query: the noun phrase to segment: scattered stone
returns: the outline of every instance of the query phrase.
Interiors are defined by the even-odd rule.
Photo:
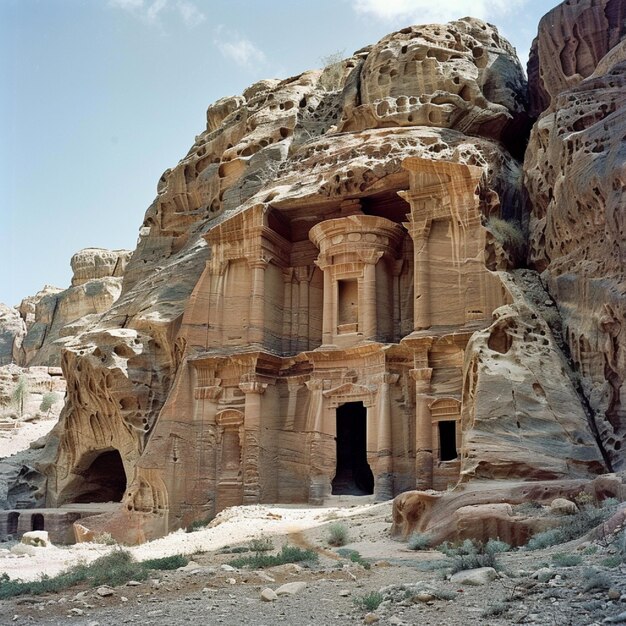
[[[531,578],[535,579],[542,583],[545,583],[551,580],[555,575],[555,571],[549,568],[541,568],[531,574]]]
[[[476,586],[485,585],[497,578],[497,573],[493,567],[484,567],[482,568],[477,568],[458,572],[451,576],[451,582],[457,584],[474,585]]]
[[[115,591],[110,587],[105,585],[100,587],[95,592],[101,597],[108,597],[114,595]]]
[[[80,616],[84,615],[84,610],[83,610],[79,608],[73,608],[68,612],[72,615]]]
[[[275,582],[275,578],[262,571],[256,571],[255,574],[262,580],[266,582]]]
[[[308,585],[304,582],[292,582],[281,585],[275,592],[277,596],[286,595],[293,595],[303,590]]]
[[[231,577],[227,579],[227,583],[231,585],[235,585],[236,583],[236,579]]]
[[[344,589],[339,591],[339,596],[344,597],[348,597],[351,595],[349,590],[346,590]]]
[[[126,583],[126,586],[132,586],[130,587],[136,586],[140,586],[141,584],[141,582],[133,580],[131,580]]]
[[[413,597],[413,601],[417,601],[425,603],[431,602],[437,599],[433,594],[425,592],[420,592]]]
[[[626,612],[623,612],[619,614],[614,616],[605,618],[602,623],[621,623],[626,622]]]
[[[262,590],[260,595],[262,600],[266,602],[271,602],[277,600],[278,598],[277,594],[270,588],[266,588]]]
[[[371,613],[367,613],[364,617],[364,623],[367,624],[373,624],[379,621],[380,617],[374,613],[370,612]]]
[[[568,515],[574,514],[578,512],[578,508],[576,504],[568,499],[562,498],[556,498],[551,502],[550,507],[550,511],[557,514]]]
[[[233,567],[227,564],[222,564],[220,567],[220,569],[227,572],[231,572],[236,571],[236,568]]]
[[[611,600],[619,600],[621,597],[621,592],[617,589],[613,587],[611,588],[610,588],[607,594],[608,598]]]
[[[184,566],[180,567],[177,571],[186,572],[193,572],[201,568],[201,566],[196,562],[192,560],[191,560]]]

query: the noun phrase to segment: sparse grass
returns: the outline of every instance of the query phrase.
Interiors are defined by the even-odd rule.
[[[497,601],[491,604],[481,612],[481,617],[485,618],[502,616],[508,611],[510,607],[506,603]]]
[[[512,253],[515,257],[519,257],[523,256],[525,245],[525,238],[520,223],[516,221],[509,221],[496,217],[491,217],[487,220],[486,227],[501,245]]]
[[[581,555],[573,554],[557,553],[553,555],[552,560],[554,564],[560,567],[572,567],[581,564],[583,560]]]
[[[368,611],[375,611],[383,601],[383,596],[380,592],[374,591],[376,592],[370,592],[360,597],[355,599],[355,603],[362,608]]]
[[[340,548],[335,551],[342,557],[347,558],[351,561],[359,564],[366,569],[370,569],[371,565],[369,561],[362,556],[358,551],[344,548]]]
[[[580,508],[577,513],[563,517],[560,526],[534,535],[528,542],[526,548],[531,551],[567,542],[583,535],[603,522],[613,514],[619,502],[613,498],[608,498],[598,506],[594,506],[592,497],[585,493],[581,493],[574,499]]]
[[[501,568],[497,558],[498,554],[510,550],[510,546],[503,542],[491,539],[485,544],[467,539],[460,544],[454,545],[447,542],[436,548],[449,558],[447,564],[453,574],[457,572],[472,569],[483,567],[492,567],[497,570]]]
[[[116,545],[117,541],[113,538],[111,534],[107,532],[102,532],[104,533],[100,533],[94,537],[94,543],[97,543],[105,545]]]
[[[274,550],[274,545],[272,539],[269,537],[265,537],[261,538],[255,538],[249,541],[249,550],[256,553],[266,552]]]
[[[408,549],[417,551],[430,549],[432,541],[431,536],[426,533],[414,532],[408,540],[407,545]]]
[[[615,568],[621,565],[623,561],[622,555],[612,555],[600,561],[602,566],[610,568]]]
[[[337,522],[332,524],[328,527],[328,536],[327,541],[329,545],[334,546],[342,546],[348,543],[348,528],[342,523]]]
[[[320,60],[323,70],[319,80],[320,86],[326,91],[334,91],[340,89],[343,80],[344,66],[343,60],[344,50],[340,50],[320,58]]]
[[[583,571],[583,578],[585,581],[584,591],[586,592],[594,590],[600,590],[598,591],[609,589],[612,585],[610,577],[604,572],[602,572],[594,568],[590,568]]]
[[[6,574],[0,577],[0,599],[8,598],[22,595],[39,595],[47,593],[56,593],[82,583],[87,583],[94,587],[104,585],[113,586],[119,586],[131,580],[145,580],[148,576],[150,570],[176,569],[187,564],[188,560],[180,555],[141,562],[136,562],[128,551],[121,549],[115,549],[110,553],[97,559],[89,564],[79,564],[54,577],[42,576],[39,580],[26,582],[19,580],[12,580]]]
[[[189,560],[185,557],[181,555],[173,555],[173,556],[151,559],[141,562],[140,565],[149,570],[172,570],[180,568],[178,567],[183,567],[188,564]]]
[[[240,554],[250,552],[250,548],[247,546],[240,546],[230,547],[226,546],[219,551],[222,554]]]
[[[288,563],[293,563],[311,561],[315,562],[319,558],[316,552],[309,550],[305,550],[295,546],[284,545],[281,550],[277,555],[270,555],[261,553],[237,558],[231,561],[230,565],[237,568],[242,567],[249,566],[255,569],[271,567]]]

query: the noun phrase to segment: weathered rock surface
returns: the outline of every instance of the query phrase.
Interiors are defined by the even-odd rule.
[[[474,333],[467,347],[464,368],[464,392],[462,413],[461,476],[465,480],[473,477],[499,479],[523,476],[539,480],[582,477],[607,470],[583,405],[569,374],[570,366],[560,349],[550,327],[529,295],[532,289],[506,277],[506,282],[514,303],[494,310],[494,322],[488,329]],[[535,283],[536,299],[548,298],[537,279]],[[533,275],[523,271],[524,276],[528,281]]]
[[[26,325],[19,313],[17,309],[5,305],[0,302],[0,365],[19,362],[20,351],[23,339],[26,333]]]
[[[461,534],[483,538],[495,527],[516,544],[536,530],[537,521],[517,514],[512,505],[535,493],[569,497],[610,464],[606,433],[594,420],[594,405],[583,395],[563,349],[559,312],[527,295],[528,286],[492,270],[508,270],[525,255],[519,228],[497,226],[495,219],[527,221],[522,205],[520,157],[525,143],[528,118],[524,76],[511,47],[491,26],[469,18],[447,24],[407,28],[335,65],[288,79],[259,81],[239,96],[222,99],[207,109],[207,126],[178,165],[163,174],[141,228],[137,250],[131,255],[88,250],[75,255],[72,289],[39,302],[25,345],[32,362],[49,361],[62,343],[62,367],[69,384],[66,405],[40,465],[47,478],[47,504],[121,501],[118,511],[80,521],[81,538],[104,532],[131,543],[160,535],[235,504],[276,501],[321,503],[330,494],[371,494],[379,501],[416,487],[420,524],[442,539]],[[554,156],[548,143],[527,160],[529,197],[538,195]],[[542,271],[554,261],[546,225],[533,214],[531,257]],[[517,484],[498,490],[493,483],[503,479],[523,481],[553,480],[536,489]],[[601,66],[605,79],[621,61],[615,49]],[[464,497],[465,482],[482,483],[481,496]],[[457,492],[442,500],[442,491],[462,480]],[[92,312],[84,307],[90,297],[99,303]],[[568,339],[571,325],[560,299]]]
[[[539,24],[537,37],[533,43],[530,54],[528,68],[530,103],[530,115],[537,116],[549,107],[554,98],[564,91],[576,85],[593,74],[603,57],[623,39],[626,34],[626,7],[622,0],[572,0],[559,4],[542,18]]]
[[[527,117],[526,87],[517,58],[510,44],[500,36],[495,28],[473,18],[466,18],[444,25],[430,25],[412,26],[387,36],[362,55],[358,89],[345,91],[345,95],[355,97],[344,105],[344,116],[339,126],[339,130],[352,131],[380,127],[392,127],[420,125],[454,129],[468,135],[477,135],[503,141],[515,154],[520,146],[520,136],[526,133]]]
[[[564,334],[609,461],[615,469],[623,468],[626,421],[623,383],[626,372],[626,336],[622,330],[626,310],[624,284],[626,180],[626,43],[625,6],[623,2],[582,0],[561,4],[543,19],[535,45],[535,61],[543,75],[543,80],[531,78],[531,92],[539,109],[547,108],[533,128],[525,160],[525,182],[531,205],[529,259],[540,270],[563,320]]]
[[[20,306],[20,311],[29,329],[22,343],[22,355],[21,364],[26,365],[60,365],[62,345],[97,320],[100,314],[108,310],[120,295],[122,275],[131,253],[123,250],[114,251],[88,248],[77,253],[72,258],[71,263],[74,274],[71,287],[63,291],[46,288],[35,297],[25,299]]]
[[[526,116],[524,78],[510,47],[491,26],[469,19],[438,27],[433,25],[402,31],[336,65],[282,81],[262,80],[237,97],[221,99],[207,110],[207,126],[184,159],[158,181],[157,198],[146,214],[137,249],[126,266],[120,298],[98,321],[64,345],[63,367],[68,380],[68,401],[54,438],[59,444],[55,463],[46,466],[49,504],[115,495],[132,514],[85,522],[91,528],[106,527],[136,542],[237,503],[263,500],[318,501],[328,494],[336,471],[335,410],[343,400],[370,405],[371,428],[380,432],[367,453],[379,499],[416,484],[445,486],[458,478],[459,465],[452,437],[453,461],[431,468],[440,448],[431,423],[392,437],[386,420],[415,420],[413,400],[406,405],[407,416],[386,417],[386,392],[395,406],[417,383],[421,420],[430,420],[429,403],[437,402],[438,419],[458,420],[461,395],[461,365],[464,346],[475,327],[487,327],[493,309],[507,301],[507,292],[486,266],[494,255],[507,256],[481,225],[482,217],[521,218],[519,164],[497,139],[519,153]],[[334,321],[323,308],[339,307],[355,287],[358,303]],[[429,287],[414,283],[414,264],[430,256]],[[388,369],[383,345],[396,343],[401,370]],[[353,274],[323,268],[339,252]],[[422,187],[431,188],[441,207],[428,209],[420,195]],[[419,102],[410,76],[420,76],[424,96]],[[375,271],[378,292],[365,295],[373,286],[366,263]],[[347,291],[332,296],[324,280]],[[382,62],[391,53],[398,76]],[[116,479],[105,483],[105,464]],[[341,236],[351,243],[333,251]],[[422,334],[399,345],[398,341],[416,332]],[[368,369],[367,361],[381,363],[378,370]],[[420,376],[432,372],[432,386]]]

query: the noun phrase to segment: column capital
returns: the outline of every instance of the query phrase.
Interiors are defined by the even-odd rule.
[[[245,394],[257,394],[262,395],[268,387],[268,384],[255,381],[248,381],[239,383],[239,387]]]
[[[431,379],[433,370],[432,368],[417,368],[409,370],[409,373],[412,379],[417,382],[423,381],[429,383]]]
[[[270,259],[266,257],[257,257],[259,258],[247,259],[248,265],[250,269],[264,269],[270,264]]]

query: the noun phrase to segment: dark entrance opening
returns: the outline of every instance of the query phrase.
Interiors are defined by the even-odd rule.
[[[33,514],[31,517],[31,530],[36,531],[44,530],[44,518],[43,514]]]
[[[73,484],[71,489],[74,493],[68,493],[68,501],[76,503],[121,502],[126,488],[127,481],[122,459],[117,449],[101,452],[82,473],[82,479]]]
[[[456,459],[458,456],[456,445],[456,423],[454,420],[448,421],[438,421],[440,452],[440,461],[447,461]]]
[[[8,513],[7,524],[7,534],[14,535],[16,534],[18,529],[19,513],[15,512]]]
[[[362,402],[352,402],[342,405],[337,409],[336,418],[337,422],[336,453],[337,459],[336,474],[332,482],[332,495],[369,495],[373,493],[374,479],[371,469],[367,461],[366,446],[367,424],[367,412]]]

